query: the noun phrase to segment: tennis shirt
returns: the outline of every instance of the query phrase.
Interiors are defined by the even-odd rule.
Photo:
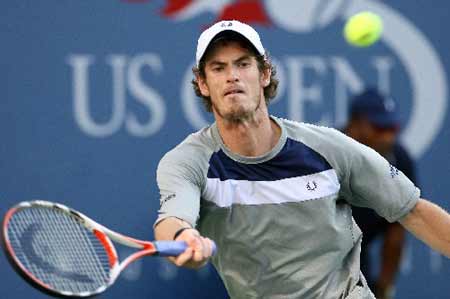
[[[218,251],[211,261],[218,271],[231,298],[236,299],[245,298],[298,299],[374,298],[360,272],[360,251],[362,234],[352,217],[351,205],[371,208],[390,222],[399,220],[413,208],[419,199],[420,192],[407,177],[373,150],[357,142],[334,129],[271,117],[281,127],[281,136],[277,144],[270,152],[258,157],[244,157],[231,152],[223,143],[215,123],[189,136],[161,159],[157,171],[157,182],[161,193],[159,215],[155,224],[168,217],[176,217],[186,221],[217,243]]]

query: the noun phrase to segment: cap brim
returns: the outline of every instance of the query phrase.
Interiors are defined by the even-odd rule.
[[[396,115],[388,114],[384,114],[382,115],[367,115],[368,120],[373,124],[380,127],[394,127],[398,126],[399,122],[399,121]]]

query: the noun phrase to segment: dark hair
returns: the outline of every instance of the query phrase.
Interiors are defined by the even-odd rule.
[[[211,42],[199,63],[198,67],[194,66],[192,70],[195,78],[191,81],[196,95],[201,98],[207,112],[212,112],[212,107],[211,98],[202,95],[198,84],[197,77],[206,78],[205,67],[205,62],[212,51],[218,44],[223,45],[231,41],[236,41],[244,48],[250,51],[256,59],[258,68],[261,73],[271,69],[270,84],[264,88],[265,103],[266,101],[267,106],[276,95],[279,81],[276,77],[276,68],[272,63],[266,50],[266,55],[260,55],[253,45],[244,37],[241,35],[232,31],[225,31],[224,34],[220,34]]]

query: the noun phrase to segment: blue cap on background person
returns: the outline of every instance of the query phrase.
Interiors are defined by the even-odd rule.
[[[350,100],[349,113],[350,117],[357,117],[355,116],[365,117],[374,125],[378,127],[398,127],[399,123],[399,116],[397,112],[396,105],[392,98],[384,95],[375,88],[368,88],[356,95]]]

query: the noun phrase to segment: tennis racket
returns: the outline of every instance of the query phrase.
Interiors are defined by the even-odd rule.
[[[6,214],[3,222],[2,233],[3,246],[7,256],[16,271],[35,287],[51,295],[62,297],[89,297],[103,292],[116,281],[121,271],[134,261],[144,256],[154,255],[159,256],[176,256],[184,252],[187,247],[186,242],[168,241],[142,241],[119,234],[97,223],[81,213],[61,204],[38,200],[20,203],[10,209]],[[138,250],[120,262],[115,247],[112,241]],[[214,244],[213,254],[217,251]]]

